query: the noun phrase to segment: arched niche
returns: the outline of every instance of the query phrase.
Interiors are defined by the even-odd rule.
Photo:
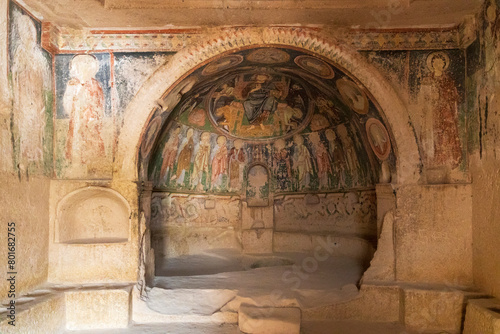
[[[219,225],[224,222],[209,196],[219,196],[220,213],[227,209],[221,197],[226,197],[235,207],[234,222],[227,220],[234,228],[227,238],[247,248],[238,235],[251,234],[252,249],[272,250],[278,244],[283,246],[282,251],[293,245],[307,252],[317,247],[310,232],[330,236],[319,219],[303,230],[303,218],[315,205],[347,222],[334,235],[356,233],[368,246],[376,235],[376,226],[372,229],[376,205],[373,200],[375,184],[380,181],[401,184],[417,183],[419,177],[420,159],[414,135],[405,105],[385,78],[358,54],[331,38],[305,29],[245,28],[212,33],[208,31],[206,42],[201,42],[177,53],[169,63],[157,71],[144,85],[128,107],[123,129],[120,135],[115,163],[115,177],[119,179],[142,180],[153,186],[152,202],[161,202],[160,215],[156,215],[151,226],[160,228],[157,233],[152,232],[152,244],[165,248],[167,254],[172,246],[176,255],[189,256],[192,248],[181,243],[187,240],[185,233],[207,240],[204,235],[197,233],[192,227],[199,223],[186,215],[193,198],[201,197],[199,205],[203,212],[199,219],[211,219]],[[212,186],[212,150],[217,153],[221,144],[217,143],[221,136],[225,137],[225,148],[229,152],[243,141],[255,160],[246,162],[248,166],[259,161],[261,156],[274,156],[282,151],[294,155],[302,144],[310,151],[319,151],[317,147],[328,145],[327,151],[333,153],[336,147],[342,147],[344,163],[352,167],[362,155],[367,177],[359,185],[347,184],[340,188],[316,176],[315,183],[299,176],[295,186],[290,185],[290,192],[273,193],[275,204],[282,207],[298,208],[295,219],[283,218],[282,231],[277,231],[273,221],[273,206],[269,210],[259,209],[258,217],[253,210],[244,210],[247,202],[240,203],[243,189],[224,189]],[[293,129],[287,129],[286,116],[275,124],[280,132],[266,132],[261,136],[248,135],[251,125],[230,118],[231,107],[250,114],[245,108],[245,94],[223,101],[216,97],[225,95],[227,87],[235,89],[238,80],[251,84],[271,82],[295,82],[304,88],[304,98],[311,102],[301,110],[303,115],[293,115],[294,107],[283,97],[277,99],[276,104],[286,104],[293,110],[273,111],[285,115],[286,111],[298,120]],[[323,104],[318,93],[311,93],[307,85],[312,85],[328,96],[348,115],[349,109],[355,122],[339,122],[324,128],[312,130],[310,124],[322,124],[313,118]],[[210,150],[207,166],[194,172],[194,166],[189,167],[192,174],[177,174],[179,156],[193,139],[190,164],[194,165],[202,140]],[[258,62],[258,69],[250,66],[252,54],[261,50],[265,54],[270,49],[281,50],[290,56],[279,69]],[[165,213],[176,222],[182,234],[163,233]],[[207,113],[203,124],[195,115],[189,120],[190,113],[203,103]],[[352,230],[350,226],[352,212],[361,224],[368,222],[371,227]],[[275,165],[267,162],[272,182],[277,183]],[[306,195],[319,192],[317,185],[321,182],[328,185],[318,197]],[[163,168],[164,158],[170,154],[174,163],[168,168]],[[250,126],[245,130],[235,128],[236,124]],[[270,75],[270,79],[258,79],[264,74]],[[263,222],[257,229],[252,222]],[[155,257],[163,253],[155,248]],[[261,122],[263,130],[270,123]],[[245,211],[250,219],[245,224]],[[171,153],[163,152],[167,148],[173,149]],[[169,194],[155,194],[155,190]],[[170,215],[171,208],[177,216]]]
[[[145,179],[145,175],[138,175],[137,165],[141,163],[140,149],[148,146],[153,148],[156,133],[148,131],[164,122],[170,110],[160,119],[153,117],[157,107],[157,99],[172,92],[175,100],[180,99],[185,89],[178,84],[192,72],[215,57],[233,53],[238,50],[264,45],[287,46],[303,50],[335,63],[366,88],[383,112],[381,116],[393,137],[393,147],[397,160],[392,182],[401,184],[416,183],[419,177],[420,159],[416,141],[406,107],[396,92],[382,75],[355,51],[325,34],[301,28],[236,28],[213,32],[208,31],[205,39],[177,53],[170,62],[161,68],[146,82],[127,108],[125,122],[118,141],[118,147],[114,170],[116,179]],[[129,148],[136,147],[135,151]]]
[[[140,151],[141,173],[156,191],[178,192],[192,194],[237,195],[246,197],[248,206],[255,206],[259,191],[250,185],[253,165],[259,165],[268,171],[265,194],[268,202],[269,194],[311,193],[318,192],[344,192],[352,189],[373,190],[380,181],[384,163],[395,174],[397,159],[394,150],[394,140],[377,103],[366,89],[337,64],[300,49],[265,45],[223,54],[193,71],[162,98],[145,135]],[[247,185],[246,195],[242,185]]]
[[[130,232],[130,206],[123,196],[111,189],[100,187],[87,187],[72,192],[66,195],[59,203],[57,209],[55,236],[55,242],[61,243],[80,244],[119,243],[128,241]]]
[[[171,263],[185,263],[208,252],[230,249],[232,254],[272,254],[287,251],[308,252],[313,244],[310,235],[339,235],[373,241],[377,235],[375,185],[380,182],[385,166],[395,175],[397,160],[393,135],[374,96],[341,66],[307,50],[277,45],[260,45],[222,54],[194,69],[173,88],[162,95],[140,147],[140,174],[153,188],[153,201],[159,205],[151,230],[156,263],[165,265],[157,266],[157,272],[172,273]],[[208,202],[216,195],[218,205],[233,201],[238,205],[222,205],[218,210]]]
[[[246,180],[246,201],[248,207],[266,207],[270,205],[271,198],[270,197],[270,183],[269,170],[264,165],[260,164],[253,164],[248,170]]]

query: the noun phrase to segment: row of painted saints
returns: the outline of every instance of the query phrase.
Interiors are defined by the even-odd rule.
[[[259,144],[249,144],[240,139],[229,139],[225,136],[193,129],[184,125],[176,125],[163,145],[160,162],[153,173],[158,188],[191,190],[195,191],[240,192],[245,186],[248,167],[256,163],[266,166],[270,169],[272,189],[276,191],[293,191],[323,189],[333,189],[367,185],[372,182],[360,165],[355,145],[345,125],[339,125],[335,131],[331,129],[307,134],[297,134],[289,139],[278,139],[271,143]]]

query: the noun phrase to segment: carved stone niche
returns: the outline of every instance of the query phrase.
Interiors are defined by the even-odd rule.
[[[79,189],[68,194],[58,203],[55,227],[55,242],[61,243],[80,244],[113,243],[127,242],[129,240],[130,220],[130,206],[123,196],[111,189],[100,187],[86,187],[88,188]]]

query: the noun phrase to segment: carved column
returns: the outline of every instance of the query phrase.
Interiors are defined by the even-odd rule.
[[[392,184],[376,184],[377,210],[377,238],[379,238],[382,230],[382,226],[384,218],[387,212],[396,208],[396,199],[394,190]]]

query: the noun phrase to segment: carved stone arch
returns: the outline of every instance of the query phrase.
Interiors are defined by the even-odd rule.
[[[394,183],[402,184],[417,183],[421,164],[417,143],[406,106],[388,81],[356,51],[341,43],[325,33],[314,31],[304,28],[229,28],[222,31],[208,31],[205,36],[194,44],[177,53],[170,62],[156,71],[142,87],[127,108],[124,124],[118,142],[117,155],[114,164],[115,179],[138,180],[138,164],[139,150],[149,124],[152,113],[156,106],[156,100],[175,87],[175,85],[197,68],[205,64],[215,57],[225,53],[229,53],[245,48],[272,45],[289,47],[299,49],[331,61],[350,75],[352,79],[360,83],[364,86],[378,106],[394,140],[394,151],[397,158],[395,174],[393,178]]]

